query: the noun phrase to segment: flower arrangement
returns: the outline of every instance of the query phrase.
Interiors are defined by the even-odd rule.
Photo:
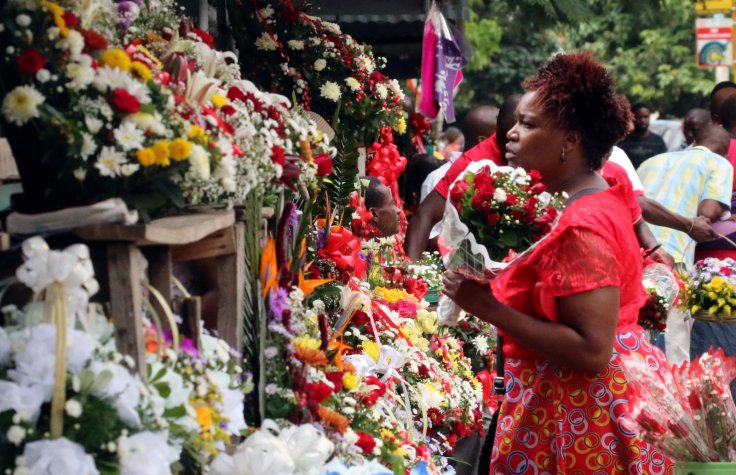
[[[355,131],[358,141],[370,142],[378,131],[386,125],[402,133],[406,131],[406,123],[402,108],[404,94],[398,82],[380,73],[386,60],[374,57],[369,47],[342,33],[338,25],[324,21],[295,6],[292,2],[279,0],[260,0],[253,5],[235,2],[229,12],[242,66],[263,88],[276,86],[280,92],[288,96],[295,95],[299,103],[325,117],[333,117],[336,113],[349,129]]]
[[[446,204],[439,244],[445,266],[449,270],[464,273],[473,278],[485,280],[491,278],[519,254],[527,250],[550,232],[553,224],[563,207],[565,196],[553,195],[546,192],[539,173],[533,170],[528,173],[521,168],[499,167],[488,159],[471,164],[452,186]],[[460,308],[448,299],[442,298],[439,305],[440,320],[443,324],[454,325],[460,317]]]
[[[521,253],[549,232],[563,205],[561,197],[552,196],[544,192],[545,188],[541,181],[541,176],[534,170],[527,174],[522,168],[512,169],[493,170],[489,167],[484,167],[474,172],[468,172],[451,187],[449,200],[463,222],[467,224],[470,231],[487,250],[490,258],[495,261],[502,261],[508,258],[511,253]]]
[[[731,319],[736,312],[736,276],[734,272],[736,268],[736,261],[729,258],[722,260],[714,258],[708,258],[696,263],[694,267],[686,272],[682,277],[684,288],[681,295],[682,305],[689,309],[694,318]]]
[[[672,368],[671,372],[650,370],[648,363],[632,356],[622,360],[631,393],[630,401],[626,416],[620,419],[626,429],[635,433],[673,459],[679,462],[736,462],[736,407],[728,384],[736,375],[736,359],[724,355],[723,349],[711,350],[707,353],[699,356],[691,362]]]

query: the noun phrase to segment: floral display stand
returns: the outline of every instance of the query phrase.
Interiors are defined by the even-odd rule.
[[[675,470],[675,475],[731,475],[736,473],[736,463],[712,463],[690,462],[681,462],[676,465]]]
[[[133,356],[139,369],[145,360],[145,348],[142,321],[142,287],[137,276],[142,276],[144,257],[148,262],[148,278],[152,287],[158,290],[167,304],[172,305],[172,263],[207,258],[217,258],[218,310],[217,330],[220,336],[233,347],[240,347],[242,330],[243,247],[244,223],[236,221],[234,211],[219,211],[209,213],[186,215],[163,218],[144,224],[128,226],[119,224],[90,226],[78,229],[74,232],[87,242],[101,244],[104,248],[110,299],[110,308],[115,327],[117,343],[122,352]]]

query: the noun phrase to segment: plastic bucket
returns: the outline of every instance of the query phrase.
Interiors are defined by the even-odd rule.
[[[736,475],[736,463],[732,463],[724,462],[720,463],[716,462],[709,463],[693,462],[678,462],[675,467],[674,475]]]

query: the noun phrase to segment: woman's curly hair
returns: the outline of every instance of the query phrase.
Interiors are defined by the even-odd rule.
[[[625,97],[614,93],[614,81],[604,66],[597,62],[589,51],[580,53],[562,53],[554,56],[531,77],[524,81],[523,86],[526,90],[536,92],[536,100],[560,128],[580,132],[584,154],[592,170],[598,170],[614,145],[627,134],[633,117],[628,101]]]

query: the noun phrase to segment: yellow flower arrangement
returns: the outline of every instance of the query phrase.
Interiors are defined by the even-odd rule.
[[[197,125],[191,123],[187,135],[189,139],[197,141],[202,140],[206,140],[207,136],[205,130]]]
[[[400,116],[394,125],[394,130],[398,133],[402,135],[406,132],[407,128],[407,126],[406,119],[402,116]]]
[[[144,64],[138,61],[135,61],[130,64],[129,72],[135,77],[144,82],[148,81],[152,77],[152,73],[150,69]]]
[[[170,161],[169,140],[160,140],[153,146],[153,150],[156,158],[156,164],[163,166],[170,166]]]
[[[692,315],[705,312],[709,315],[723,315],[731,317],[736,317],[736,287],[729,278],[725,277],[733,272],[727,262],[710,258],[698,263],[695,269],[683,277],[685,288],[681,296],[682,305],[691,311]]]

